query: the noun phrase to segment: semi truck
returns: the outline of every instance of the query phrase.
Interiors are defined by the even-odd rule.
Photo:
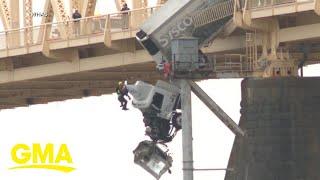
[[[171,60],[173,56],[171,49],[171,43],[174,39],[190,37],[198,39],[199,48],[200,48],[207,43],[217,37],[227,23],[232,20],[234,5],[233,0],[168,0],[164,5],[140,26],[140,31],[136,33],[136,38],[149,53],[157,64],[160,64],[161,62]]]

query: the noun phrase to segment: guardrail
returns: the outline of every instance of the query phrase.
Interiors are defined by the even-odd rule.
[[[314,0],[247,0],[247,9],[255,9],[269,7],[282,5],[296,3],[300,4],[298,3],[314,2]]]
[[[238,73],[248,72],[252,71],[252,66],[245,55],[239,54],[226,54],[224,55],[214,55],[211,57],[213,61],[214,66],[214,72],[240,72]]]
[[[172,68],[174,75],[178,77],[182,75],[188,75],[194,73],[202,73],[206,74],[215,73],[240,73],[240,74],[254,71],[253,70],[253,66],[248,60],[246,56],[241,54],[236,54],[214,55],[198,55],[198,56],[190,54],[174,54],[172,62]]]
[[[128,31],[137,30],[139,26],[157,10],[160,6],[156,6],[154,7],[144,8],[125,11],[98,16],[87,17],[76,20],[72,20],[64,22],[58,22],[42,24],[37,26],[33,26],[25,27],[17,29],[13,29],[0,32],[0,50],[7,49],[13,49],[17,48],[28,47],[42,44],[44,40],[49,41],[61,41],[81,38],[91,36],[100,35],[105,32],[114,33]]]

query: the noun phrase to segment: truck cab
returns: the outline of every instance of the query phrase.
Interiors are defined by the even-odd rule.
[[[180,89],[174,85],[168,83],[164,81],[159,80],[155,86],[141,81],[137,81],[134,85],[127,85],[129,92],[133,97],[132,105],[136,108],[140,109],[144,113],[155,113],[157,117],[169,120],[170,114],[174,111],[179,108],[180,102]]]
[[[136,34],[136,38],[149,53],[157,64],[161,63],[163,61],[168,61],[172,59],[171,44],[172,40],[180,38],[194,38],[198,39],[199,49],[207,42],[213,40],[221,31],[228,21],[232,20],[233,12],[233,0],[169,0],[166,4],[155,13],[147,20],[143,24],[140,28],[140,31]]]

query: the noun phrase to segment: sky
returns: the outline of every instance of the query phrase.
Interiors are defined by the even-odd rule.
[[[141,168],[133,163],[133,151],[140,141],[149,139],[144,134],[144,126],[141,112],[129,103],[129,111],[121,111],[116,94],[50,103],[46,105],[36,105],[8,110],[0,110],[0,179],[11,180],[31,179],[36,180],[81,180],[94,179],[98,180],[105,179],[129,179],[150,180],[155,179]],[[193,142],[194,152],[194,168],[226,168],[234,138],[232,133],[199,99],[192,95]],[[39,170],[8,170],[15,165],[11,157],[11,148],[17,144],[26,144],[30,146],[35,143],[39,143],[43,145],[50,143],[54,144],[56,150],[62,143],[67,145],[73,160],[72,166],[77,170],[67,174],[55,171]],[[230,79],[228,80],[206,80],[198,83],[224,110],[231,118],[238,122],[240,117],[240,106],[241,92],[240,87],[241,79]],[[172,174],[166,174],[161,178],[165,180],[177,180],[182,179],[182,162],[181,133],[180,131],[173,141],[168,144],[173,161]],[[206,172],[194,172],[194,179],[203,180],[211,179],[218,180],[224,180],[224,172],[218,171],[208,171]],[[115,7],[110,0],[98,0],[97,7],[100,15],[111,11]],[[309,66],[304,72],[306,76],[319,75],[319,66]],[[41,11],[45,0],[36,0],[34,4],[34,11]]]

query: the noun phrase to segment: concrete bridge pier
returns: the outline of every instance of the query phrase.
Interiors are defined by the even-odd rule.
[[[247,134],[245,137],[237,136],[233,146],[229,161],[228,168],[232,168],[235,170],[226,172],[225,180],[320,180],[320,82],[320,78],[299,78],[293,77],[291,78],[246,79],[242,83],[242,91],[241,112],[240,127],[245,130]]]

